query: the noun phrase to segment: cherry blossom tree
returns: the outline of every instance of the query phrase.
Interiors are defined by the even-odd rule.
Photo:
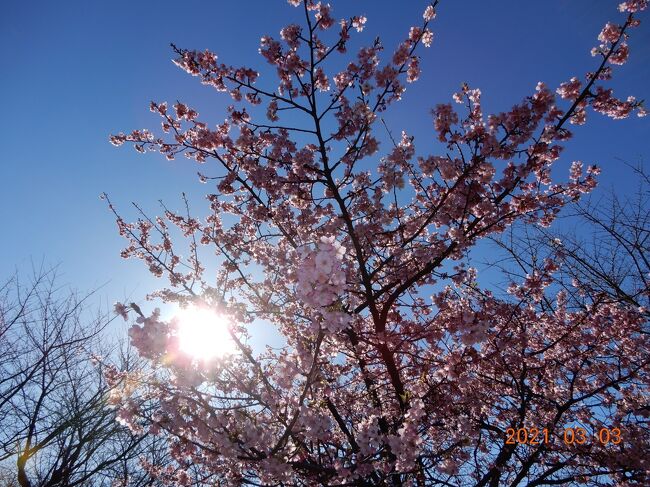
[[[413,136],[382,137],[381,117],[419,77],[419,50],[433,45],[437,1],[425,7],[421,21],[388,56],[379,39],[349,55],[355,33],[365,29],[366,17],[335,19],[328,3],[288,0],[305,14],[302,24],[283,27],[278,38],[262,37],[259,53],[277,72],[277,85],[261,78],[255,69],[224,64],[210,51],[199,52],[173,46],[176,64],[204,84],[233,97],[225,122],[212,127],[189,105],[152,102],[150,110],[162,118],[162,135],[143,129],[111,136],[113,145],[132,144],[138,152],[157,151],[171,159],[183,155],[201,164],[200,180],[211,186],[206,217],[192,216],[187,201],[182,212],[164,208],[164,215],[127,222],[108,201],[127,243],[122,256],[142,259],[153,274],[170,282],[150,297],[183,307],[207,308],[227,318],[236,352],[211,359],[194,357],[180,346],[180,322],[118,302],[117,313],[138,318],[130,331],[132,343],[154,372],[123,393],[120,419],[138,432],[167,435],[177,470],[150,467],[151,474],[172,485],[189,485],[209,479],[210,485],[549,485],[571,483],[594,485],[647,485],[649,468],[647,310],[587,286],[577,276],[572,286],[581,299],[578,303],[555,283],[563,262],[561,252],[551,252],[510,285],[507,298],[481,287],[467,254],[477,243],[517,225],[549,227],[562,208],[594,189],[599,169],[574,161],[564,181],[550,178],[571,135],[570,124],[585,124],[590,110],[617,119],[646,114],[643,105],[633,97],[618,99],[608,85],[615,67],[628,61],[628,38],[647,0],[620,3],[617,23],[606,23],[594,48],[594,71],[571,78],[554,90],[540,81],[532,93],[506,113],[483,114],[480,89],[465,85],[452,97],[457,105],[439,103],[432,111],[434,131],[442,149],[439,154],[418,154]],[[251,346],[251,330],[258,322],[282,336],[283,346],[258,350]],[[140,410],[136,405],[143,397],[160,405],[153,413]],[[215,258],[220,262],[216,271],[206,270]]]

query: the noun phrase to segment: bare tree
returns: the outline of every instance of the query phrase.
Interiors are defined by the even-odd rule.
[[[86,301],[93,293],[83,296],[58,285],[56,269],[36,269],[29,283],[23,284],[16,274],[0,286],[0,421],[0,478],[3,484],[29,487],[99,485],[151,485],[148,475],[139,466],[139,457],[146,457],[151,464],[162,460],[154,438],[143,434],[135,435],[117,421],[117,411],[110,403],[110,390],[120,384],[108,384],[104,375],[105,366],[99,356],[117,358],[124,369],[131,370],[140,365],[128,351],[104,342],[106,328],[111,320],[107,314],[90,315]]]
[[[552,231],[541,228],[513,227],[505,238],[492,239],[506,254],[505,260],[489,262],[506,273],[509,281],[521,278],[540,265],[542,260],[549,257],[561,263],[558,284],[568,295],[574,306],[582,306],[597,296],[612,302],[621,303],[638,308],[650,319],[650,178],[643,166],[632,167],[638,183],[635,190],[624,194],[612,190],[597,197],[590,197],[571,206],[570,211],[561,218],[561,225]]]
[[[646,310],[646,315],[650,315],[650,179],[642,166],[634,169],[638,179],[638,187],[635,193],[621,195],[613,191],[601,199],[590,199],[585,203],[576,205],[574,215],[582,225],[587,226],[591,237],[590,241],[576,237],[575,232],[558,235],[560,241],[554,241],[555,245],[561,245],[564,258],[566,276],[580,281],[592,291],[605,294],[611,298]]]

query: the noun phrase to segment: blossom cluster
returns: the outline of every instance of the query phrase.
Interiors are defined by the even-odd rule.
[[[350,318],[348,314],[339,310],[342,297],[345,291],[346,281],[346,273],[343,260],[346,250],[333,236],[328,237],[322,236],[313,249],[303,247],[299,249],[299,263],[296,271],[297,287],[297,295],[305,304],[316,311],[314,321],[333,333],[339,331],[347,326]]]
[[[333,304],[339,297],[346,283],[346,277],[344,268],[342,264],[346,249],[333,237],[321,237],[317,244],[315,249],[300,248],[300,263],[297,272],[297,291],[299,296],[306,304],[315,308],[325,307]]]

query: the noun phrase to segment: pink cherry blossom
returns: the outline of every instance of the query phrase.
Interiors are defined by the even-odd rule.
[[[430,6],[427,6],[423,14],[423,17],[426,22],[433,20],[435,18],[436,14],[434,7],[432,5],[428,5]]]
[[[114,305],[114,313],[120,316],[126,321],[128,320],[128,309],[123,303],[117,302]]]

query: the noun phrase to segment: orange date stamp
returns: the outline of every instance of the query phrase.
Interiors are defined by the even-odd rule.
[[[568,427],[563,429],[561,433],[556,436],[567,446],[574,445],[582,445],[586,443],[595,443],[603,445],[613,444],[618,446],[622,441],[621,430],[618,428],[611,428],[603,427],[596,431],[590,432],[586,429],[581,427]],[[506,436],[505,444],[512,445],[520,444],[533,446],[552,443],[554,435],[546,428],[524,427],[519,428],[507,428],[505,432]]]

